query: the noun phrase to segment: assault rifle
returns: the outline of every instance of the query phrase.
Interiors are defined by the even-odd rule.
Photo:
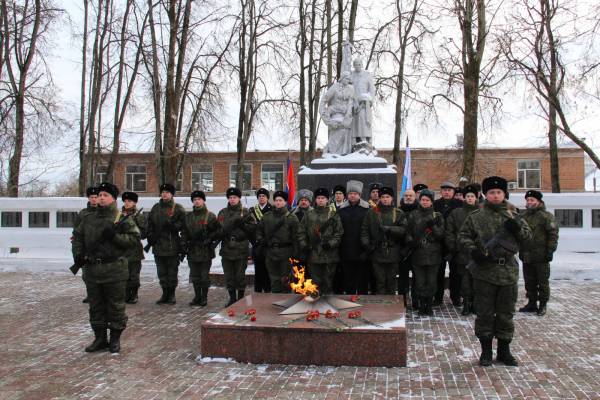
[[[487,258],[491,260],[496,260],[510,257],[517,253],[519,250],[518,244],[513,240],[511,240],[511,234],[503,227],[483,245],[484,254],[488,254]],[[472,269],[477,267],[477,263],[471,259],[467,266],[467,269]],[[481,240],[478,236],[478,240],[481,244]]]

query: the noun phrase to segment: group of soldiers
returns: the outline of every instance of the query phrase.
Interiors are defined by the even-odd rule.
[[[218,244],[229,297],[226,307],[244,297],[246,285],[245,274],[250,253],[254,263],[256,292],[286,293],[290,291],[291,259],[306,267],[306,273],[318,285],[320,294],[399,294],[411,298],[410,306],[421,315],[433,315],[432,307],[442,303],[447,264],[450,270],[449,279],[450,300],[466,315],[476,313],[475,332],[481,343],[480,365],[492,365],[492,338],[498,339],[497,360],[507,365],[518,365],[509,348],[514,332],[513,317],[517,296],[518,266],[516,254],[522,259],[528,302],[520,311],[545,315],[549,294],[549,263],[557,246],[558,230],[552,214],[546,212],[542,193],[531,189],[525,195],[527,209],[522,212],[508,202],[507,180],[493,176],[460,189],[448,181],[440,186],[440,199],[423,183],[404,192],[399,204],[394,189],[374,183],[370,187],[368,200],[361,199],[364,183],[352,180],[333,189],[299,190],[297,207],[288,208],[288,192],[259,189],[256,193],[258,203],[249,209],[242,206],[240,189],[233,187],[226,190],[227,205],[216,215],[207,209],[203,191],[191,192],[192,212],[174,201],[175,189],[171,184],[160,185],[160,200],[152,208],[147,219],[136,207],[138,196],[131,192],[122,193],[123,209],[116,208],[118,189],[108,182],[88,190],[89,205],[81,212],[73,233],[73,253],[75,265],[82,267],[89,301],[90,322],[96,338],[86,351],[91,352],[108,348],[112,352],[119,352],[121,333],[126,325],[125,303],[134,304],[138,301],[139,276],[144,253],[141,240],[147,239],[146,252],[152,247],[162,294],[157,304],[175,304],[179,264],[187,257],[195,295],[190,306],[206,306],[210,284],[209,271]]]

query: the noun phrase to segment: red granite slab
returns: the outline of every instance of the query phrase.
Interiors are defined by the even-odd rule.
[[[322,315],[315,321],[307,321],[305,315],[280,315],[282,308],[272,304],[297,295],[285,294],[267,294],[256,293],[249,295],[202,323],[201,328],[201,356],[206,357],[228,357],[240,362],[305,365],[320,365],[383,366],[387,367],[406,366],[407,339],[405,321],[405,311],[402,296],[362,296],[356,301],[361,307],[340,311],[340,319],[329,319]],[[349,319],[348,312],[361,311],[362,319]],[[250,309],[256,310],[256,320],[252,321],[244,312]],[[350,296],[338,296],[345,300],[350,300]],[[228,316],[228,310],[232,310],[236,315]]]

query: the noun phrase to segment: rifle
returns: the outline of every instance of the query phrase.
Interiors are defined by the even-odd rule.
[[[69,267],[69,270],[74,274],[72,275],[76,275],[78,271],[82,268],[85,263],[74,263],[73,265]],[[129,214],[124,217],[114,224],[114,228],[112,228],[116,230],[121,226],[122,226],[127,219],[133,215]],[[88,253],[93,253],[99,245],[100,244],[105,242],[101,240],[93,247],[93,248],[88,251]]]
[[[485,243],[482,243],[481,237],[476,239],[483,245],[484,254],[487,254],[490,260],[494,260],[503,258],[507,258],[508,253],[511,257],[518,252],[519,248],[517,243],[510,240],[511,233],[508,233],[503,227]],[[477,265],[474,260],[470,260],[469,264],[467,265],[467,269],[474,269]]]
[[[328,228],[333,222],[333,216],[332,214],[320,227],[318,233],[313,241],[314,247],[318,246],[322,241],[322,235]]]

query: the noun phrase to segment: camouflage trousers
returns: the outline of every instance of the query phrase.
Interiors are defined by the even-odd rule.
[[[479,279],[474,279],[474,292],[475,296],[474,300],[476,312],[475,329],[475,333],[478,338],[489,338],[496,337],[503,340],[512,340],[514,332],[514,324],[513,319],[518,291],[518,285],[498,285]]]
[[[398,263],[379,263],[374,261],[372,264],[372,269],[375,279],[376,290],[376,294],[381,295],[394,295],[397,285],[396,280],[396,276],[398,269]]]
[[[104,283],[95,283],[88,280],[86,285],[89,301],[89,318],[92,329],[125,329],[128,317],[125,312],[126,305],[125,304],[126,280]]]
[[[241,259],[222,259],[222,263],[226,284],[227,290],[245,290],[246,285],[245,274],[247,267],[247,258]]]
[[[437,289],[437,280],[439,265],[435,264],[436,265],[425,265],[413,266],[413,272],[415,279],[415,290],[417,297],[424,297],[429,298],[433,297],[436,293]]]
[[[189,279],[192,284],[197,284],[203,287],[209,287],[210,283],[209,274],[212,262],[210,261],[187,261],[190,269]]]
[[[549,301],[550,289],[549,281],[550,273],[550,267],[549,263],[523,263],[523,272],[527,297],[532,302],[540,301],[545,302]]]
[[[290,289],[289,285],[284,285],[283,281],[287,281],[288,276],[291,272],[291,268],[290,263],[288,259],[275,259],[266,257],[266,268],[269,276],[271,287],[272,293],[289,293]]]
[[[318,285],[320,294],[325,295],[333,293],[333,282],[336,271],[337,264],[333,263],[313,263],[308,265],[308,270],[312,279],[313,279],[314,283]]]
[[[137,261],[128,261],[128,272],[129,274],[127,282],[127,289],[134,288],[140,288],[140,274],[142,265],[141,264],[141,260]]]
[[[466,268],[466,265],[460,265],[459,270],[461,274],[461,288],[460,293],[463,298],[468,298],[473,296],[473,278],[470,270]]]
[[[157,268],[157,273],[159,280],[160,286],[163,288],[173,288],[177,287],[178,283],[178,269],[180,262],[178,256],[155,256],[155,261]]]

